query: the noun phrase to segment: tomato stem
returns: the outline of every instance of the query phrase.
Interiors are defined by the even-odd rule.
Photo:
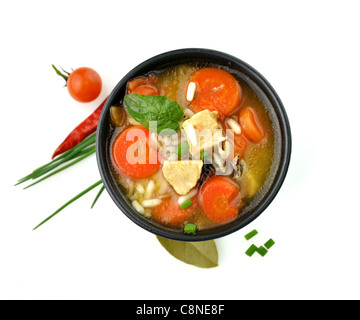
[[[68,77],[68,76],[71,74],[62,69],[67,75],[64,74],[60,71],[53,65],[52,66],[58,75],[61,76],[67,83]]]

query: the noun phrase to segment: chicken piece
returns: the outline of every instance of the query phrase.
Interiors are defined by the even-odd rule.
[[[188,194],[190,190],[194,188],[200,178],[202,170],[203,164],[203,160],[189,160],[185,161],[165,161],[162,170],[165,178],[175,190],[179,195],[184,195]]]
[[[220,125],[217,120],[218,116],[218,111],[211,112],[208,110],[204,110],[197,113],[189,119],[184,122],[182,126],[186,133],[189,145],[189,150],[192,155],[199,155],[201,151],[210,149],[214,146],[215,142],[214,136],[216,131],[219,131],[222,136]]]

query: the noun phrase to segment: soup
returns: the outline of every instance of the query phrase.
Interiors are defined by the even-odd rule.
[[[137,212],[154,222],[190,233],[228,223],[243,215],[263,189],[270,174],[275,155],[274,126],[268,111],[262,101],[250,87],[231,70],[218,66],[182,65],[164,70],[158,70],[128,81],[125,99],[110,108],[112,131],[110,150],[114,174],[119,184]]]

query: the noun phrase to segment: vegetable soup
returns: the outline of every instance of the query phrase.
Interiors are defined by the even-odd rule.
[[[243,215],[261,192],[269,178],[274,161],[276,147],[273,123],[270,114],[260,97],[239,77],[230,69],[214,65],[201,66],[195,65],[183,65],[164,70],[158,70],[128,81],[125,98],[110,109],[112,132],[110,149],[114,175],[135,209],[140,214],[155,222],[190,233],[228,223]]]

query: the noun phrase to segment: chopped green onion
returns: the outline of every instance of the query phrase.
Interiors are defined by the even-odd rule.
[[[197,228],[196,224],[185,224],[184,228],[184,232],[188,234],[195,234],[196,232],[196,228]]]
[[[263,257],[269,252],[262,246],[258,248],[257,249],[256,251]]]
[[[253,256],[253,255],[257,250],[258,249],[255,245],[251,245],[247,251],[244,253],[250,257]]]
[[[273,239],[269,239],[264,245],[267,249],[270,249],[275,243]]]
[[[179,157],[181,157],[188,153],[189,151],[189,146],[188,142],[182,142],[179,146],[177,152]]]
[[[202,161],[205,162],[205,159],[208,158],[209,154],[209,153],[205,151],[201,151],[200,156]]]
[[[245,234],[245,239],[248,240],[249,240],[258,234],[258,232],[256,229],[252,231],[246,235]]]
[[[180,206],[183,210],[185,210],[190,207],[193,203],[190,199],[187,199],[187,200],[183,202]]]

